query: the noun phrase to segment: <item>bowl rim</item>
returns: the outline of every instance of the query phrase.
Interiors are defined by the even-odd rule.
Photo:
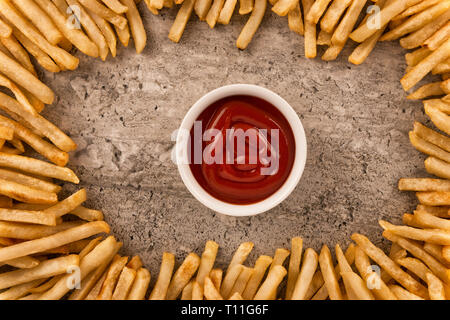
[[[307,154],[307,144],[305,132],[300,119],[295,111],[287,101],[269,89],[257,85],[249,84],[232,84],[217,88],[204,95],[192,105],[186,114],[180,126],[176,137],[175,158],[182,181],[193,196],[205,206],[219,213],[231,216],[251,216],[263,213],[275,207],[283,201],[290,195],[297,185],[303,173],[305,167]],[[285,182],[277,191],[267,198],[256,203],[243,205],[227,203],[216,198],[211,195],[198,183],[193,174],[188,163],[188,140],[189,136],[185,133],[190,132],[195,121],[202,112],[213,103],[223,98],[236,95],[245,95],[257,97],[267,101],[277,108],[281,112],[288,122],[293,132],[296,149],[293,166],[289,175]]]

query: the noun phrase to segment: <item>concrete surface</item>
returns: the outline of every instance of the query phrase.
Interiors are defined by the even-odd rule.
[[[89,206],[103,210],[116,236],[124,242],[123,253],[140,255],[155,275],[164,250],[176,253],[179,262],[191,250],[201,254],[205,241],[212,239],[221,245],[218,260],[220,265],[228,262],[237,246],[244,241],[253,241],[256,245],[249,261],[254,261],[258,254],[272,254],[277,247],[288,247],[290,237],[301,235],[307,245],[319,250],[323,243],[333,246],[338,242],[346,247],[353,232],[361,232],[369,236],[375,243],[383,245],[377,220],[381,218],[399,223],[401,214],[415,206],[416,202],[412,194],[398,192],[396,186],[398,178],[408,176],[426,176],[423,166],[424,157],[410,146],[407,136],[414,120],[426,121],[420,103],[406,100],[399,81],[404,72],[404,52],[397,43],[380,43],[367,62],[359,67],[346,62],[352,48],[346,48],[337,61],[306,60],[303,56],[303,38],[289,31],[286,18],[281,18],[268,11],[261,27],[247,51],[239,51],[234,45],[246,18],[235,16],[229,26],[220,26],[212,30],[204,23],[191,19],[179,45],[171,42],[166,38],[176,11],[168,9],[160,16],[152,16],[141,3],[150,42],[142,55],[136,55],[133,47],[120,49],[116,59],[108,58],[106,63],[80,55],[81,61],[79,70],[53,75],[45,73],[44,79],[56,92],[59,100],[44,113],[77,141],[79,149],[71,155],[70,166],[74,169],[89,192]],[[305,127],[309,149],[306,168],[302,180],[292,195],[278,207],[267,213],[251,218],[233,218],[214,213],[195,200],[183,185],[175,165],[170,160],[171,136],[192,104],[205,93],[217,87],[233,83],[250,83],[264,86],[283,96],[298,113]],[[76,187],[68,184],[65,191],[74,191]]]

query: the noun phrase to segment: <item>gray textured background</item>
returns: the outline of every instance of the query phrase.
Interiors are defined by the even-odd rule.
[[[77,71],[43,75],[44,81],[54,89],[58,97],[57,102],[46,109],[45,115],[73,137],[80,147],[71,156],[70,166],[74,169],[89,192],[89,206],[103,210],[114,234],[124,242],[123,253],[140,255],[154,275],[158,269],[161,254],[164,250],[176,253],[179,262],[190,251],[201,253],[206,240],[216,240],[221,246],[218,259],[220,264],[225,264],[241,241],[253,241],[256,247],[249,260],[263,253],[271,255],[278,246],[288,247],[290,237],[301,235],[307,245],[319,250],[322,242],[332,246],[337,242],[345,246],[353,232],[362,232],[378,244],[382,244],[381,231],[376,220],[383,218],[399,223],[401,214],[411,209],[416,203],[413,195],[396,191],[396,182],[402,176],[425,176],[422,156],[409,145],[407,134],[415,120],[425,121],[420,102],[407,100],[399,81],[404,72],[404,50],[396,43],[380,43],[364,65],[356,66],[346,62],[352,48],[346,48],[337,61],[306,60],[303,56],[303,38],[289,31],[286,18],[281,18],[268,11],[259,31],[247,51],[239,51],[234,44],[246,18],[235,16],[230,25],[210,30],[206,23],[191,19],[180,43],[175,45],[166,37],[177,11],[169,10],[158,16],[151,15],[141,3],[149,44],[142,55],[136,55],[132,43],[128,49],[121,48],[116,59],[108,58],[106,63],[83,56]],[[175,165],[170,160],[171,136],[192,104],[204,94],[217,87],[232,83],[250,83],[267,87],[284,97],[298,113],[305,127],[309,150],[305,172],[297,188],[289,198],[271,212],[248,218],[233,218],[214,213],[195,200],[183,185]],[[67,184],[66,191],[76,190],[75,186]]]

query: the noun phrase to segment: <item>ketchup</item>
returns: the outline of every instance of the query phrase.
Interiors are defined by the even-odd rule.
[[[278,109],[265,100],[251,96],[236,95],[224,98],[215,102],[204,110],[199,116],[190,133],[190,168],[197,182],[212,196],[222,201],[234,204],[251,204],[264,200],[276,192],[284,183],[287,179],[293,166],[295,154],[295,142],[292,130],[287,120]]]

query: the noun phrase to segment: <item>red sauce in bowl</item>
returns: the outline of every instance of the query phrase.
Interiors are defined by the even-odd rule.
[[[287,120],[277,108],[265,100],[256,97],[239,95],[227,97],[216,101],[202,112],[197,119],[190,133],[190,168],[195,178],[202,188],[215,198],[228,203],[245,205],[259,202],[269,197],[279,189],[287,179],[293,166],[295,155],[295,142],[292,130]]]

